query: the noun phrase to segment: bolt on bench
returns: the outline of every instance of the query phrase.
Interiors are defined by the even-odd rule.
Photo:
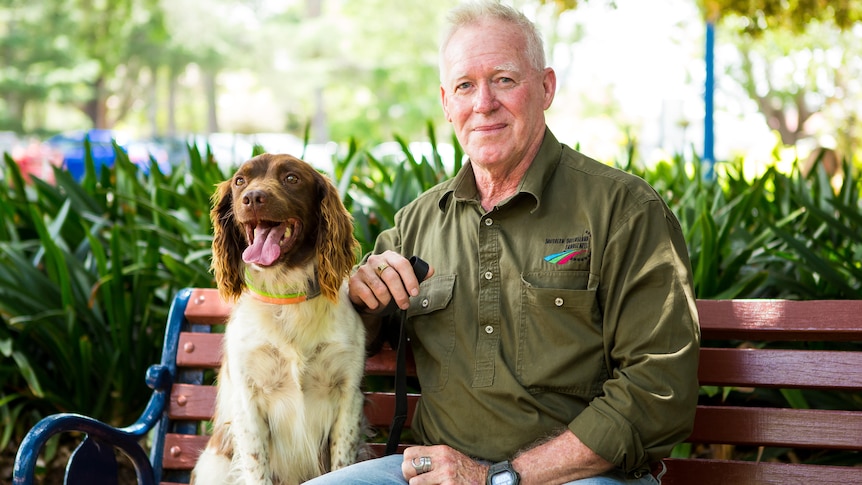
[[[211,383],[221,355],[221,337],[217,326],[223,325],[230,310],[214,289],[184,289],[177,294],[169,314],[161,363],[150,367],[145,380],[154,391],[142,417],[128,428],[116,429],[81,415],[63,414],[45,417],[25,437],[16,456],[13,478],[14,485],[32,485],[38,453],[51,435],[75,430],[87,435],[68,462],[67,484],[117,483],[114,446],[122,451],[137,469],[139,485],[188,483],[190,471],[207,441],[206,424],[214,410],[216,388]],[[702,300],[697,301],[704,341],[699,370],[700,385],[752,388],[808,389],[857,392],[862,390],[862,345],[846,344],[847,350],[808,350],[738,347],[737,342],[862,342],[862,301]],[[698,406],[694,430],[687,442],[699,445],[730,445],[744,447],[774,447],[823,450],[848,450],[862,463],[862,400],[853,410],[797,409],[706,404]],[[733,485],[812,483],[846,484],[862,482],[862,467],[687,458],[669,458],[663,484]],[[385,432],[391,421],[395,405],[394,393],[368,392],[365,411],[369,424]],[[395,352],[386,348],[366,362],[367,376],[395,376]],[[420,395],[409,395],[408,426]],[[382,455],[386,443],[371,444],[372,453]],[[151,440],[149,458],[139,442]],[[408,375],[415,375],[415,369],[408,368]]]

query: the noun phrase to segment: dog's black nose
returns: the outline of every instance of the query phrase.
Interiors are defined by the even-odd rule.
[[[243,195],[242,203],[247,206],[257,207],[265,204],[267,196],[265,192],[260,190],[254,190],[250,191]]]

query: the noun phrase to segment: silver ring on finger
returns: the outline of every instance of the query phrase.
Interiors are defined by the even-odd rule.
[[[426,473],[430,471],[432,467],[431,458],[427,456],[420,457],[414,458],[411,460],[411,464],[414,468],[417,474],[422,474]],[[419,459],[417,463],[417,458]]]

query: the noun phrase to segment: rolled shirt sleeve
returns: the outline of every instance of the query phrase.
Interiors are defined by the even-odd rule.
[[[599,396],[569,424],[569,429],[596,453],[627,471],[669,455],[674,444],[685,439],[691,431],[698,393],[696,372],[699,352],[699,328],[686,247],[677,220],[660,200],[653,200],[620,220],[612,230],[603,255],[602,280],[599,294],[605,338],[607,366],[612,371]]]

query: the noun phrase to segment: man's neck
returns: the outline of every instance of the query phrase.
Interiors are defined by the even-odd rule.
[[[542,139],[540,138],[517,164],[513,166],[490,167],[476,163],[472,164],[477,189],[482,207],[488,212],[498,204],[516,194],[523,178],[536,157],[541,146]]]
[[[502,201],[514,195],[517,191],[521,181],[530,163],[519,165],[516,169],[501,176],[494,177],[494,174],[485,170],[474,168],[477,188],[482,206],[486,211],[490,210]]]

